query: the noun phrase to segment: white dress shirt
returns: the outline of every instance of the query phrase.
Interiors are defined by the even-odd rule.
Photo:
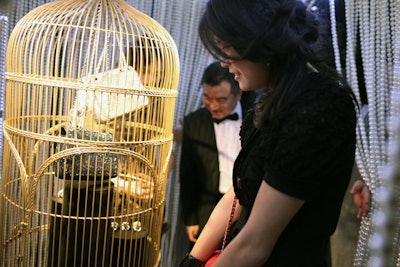
[[[239,133],[242,122],[242,110],[241,105],[239,100],[235,108],[231,114],[237,113],[239,118],[237,121],[228,119],[223,121],[218,124],[214,122],[214,127],[218,152],[219,168],[220,173],[219,192],[222,194],[226,193],[232,185],[232,175],[234,162],[241,148]]]

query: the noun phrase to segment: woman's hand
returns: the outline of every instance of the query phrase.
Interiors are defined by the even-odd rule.
[[[359,180],[357,180],[353,185],[350,191],[350,195],[352,193],[354,202],[358,209],[357,216],[357,218],[367,217],[370,209],[370,205],[371,195],[370,191],[368,187],[363,181]]]

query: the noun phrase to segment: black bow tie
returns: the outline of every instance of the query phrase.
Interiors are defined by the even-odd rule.
[[[225,120],[238,120],[239,118],[238,114],[236,113],[232,113],[234,114],[231,114],[221,119],[215,119],[215,118],[213,119],[215,123],[216,122],[218,124]]]

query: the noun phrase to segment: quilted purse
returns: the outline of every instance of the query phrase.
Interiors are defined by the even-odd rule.
[[[80,177],[81,175],[86,177],[90,180],[95,179],[99,179],[102,177],[113,177],[117,175],[118,165],[118,155],[113,153],[101,152],[79,152],[79,147],[75,145],[60,144],[59,151],[67,149],[77,149],[75,154],[64,157],[59,160],[59,166],[58,170],[59,176],[63,177],[67,179],[72,179]],[[111,142],[115,140],[112,135],[108,133],[104,133],[86,129],[69,129],[66,136],[69,138],[74,138],[82,140],[95,140],[104,142],[106,141]]]

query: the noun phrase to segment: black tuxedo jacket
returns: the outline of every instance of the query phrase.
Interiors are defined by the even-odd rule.
[[[200,225],[200,232],[208,219],[214,207],[221,197],[219,190],[219,171],[218,154],[212,116],[210,112],[205,108],[201,108],[185,116],[183,126],[183,133],[181,158],[180,163],[180,193],[183,221],[185,225]],[[243,118],[247,111],[254,101],[251,97],[249,101],[241,101]]]

